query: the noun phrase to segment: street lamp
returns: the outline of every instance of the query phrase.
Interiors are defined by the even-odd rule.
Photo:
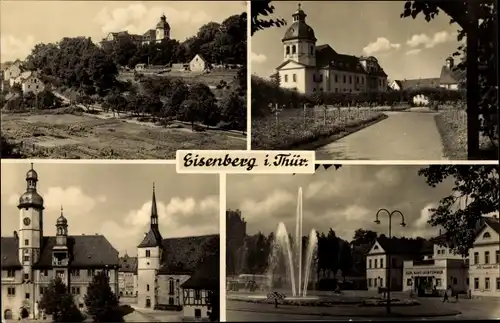
[[[382,208],[377,211],[376,216],[375,223],[380,225],[379,214],[383,213],[387,214],[389,218],[389,239],[392,239],[392,219],[393,215],[399,214],[402,220],[400,224],[402,227],[406,227],[404,216],[399,210],[395,210],[391,212],[386,209]],[[387,255],[388,259],[387,263],[388,270],[386,286],[387,286],[387,301],[386,308],[387,314],[391,314],[391,295],[390,297],[391,291],[391,273],[392,265],[390,252],[391,251],[387,250]]]

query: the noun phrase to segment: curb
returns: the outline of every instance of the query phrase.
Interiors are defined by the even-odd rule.
[[[256,313],[283,314],[300,315],[308,315],[325,317],[361,317],[365,318],[374,317],[398,317],[402,318],[406,317],[410,318],[419,317],[435,317],[456,316],[462,313],[458,311],[454,311],[453,313],[440,314],[436,313],[425,314],[425,315],[414,313],[416,314],[403,314],[397,313],[390,315],[369,315],[366,313],[354,313],[350,314],[342,313],[337,314],[331,313],[299,313],[291,311],[276,311],[264,310],[242,309],[236,309],[226,308],[226,311],[249,312]]]

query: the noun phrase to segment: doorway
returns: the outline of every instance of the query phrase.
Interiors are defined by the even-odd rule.
[[[8,309],[4,311],[4,319],[7,320],[11,320],[13,319],[12,315],[13,317],[12,311],[9,309]]]
[[[201,319],[201,309],[195,309],[194,311],[195,315],[195,319]]]
[[[415,291],[416,291],[418,296],[424,296],[429,293],[432,293],[433,287],[433,277],[425,276],[418,276],[416,277],[415,278],[415,287],[414,285]]]
[[[146,300],[146,306],[144,307],[149,308],[151,307],[151,301],[148,297]]]

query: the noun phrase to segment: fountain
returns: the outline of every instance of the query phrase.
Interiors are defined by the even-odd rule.
[[[316,232],[313,228],[309,235],[308,243],[306,247],[306,254],[303,256],[302,229],[303,220],[302,199],[302,188],[299,188],[297,201],[296,222],[296,227],[294,240],[292,242],[283,221],[279,223],[276,232],[274,245],[270,256],[269,267],[269,271],[273,274],[278,264],[278,258],[284,257],[283,261],[286,268],[286,277],[290,279],[291,291],[292,297],[287,297],[287,299],[293,299],[316,298],[307,296],[308,287],[314,255],[317,248],[317,237]]]

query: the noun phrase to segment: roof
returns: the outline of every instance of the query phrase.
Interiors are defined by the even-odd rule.
[[[119,271],[122,272],[130,272],[137,273],[137,269],[138,261],[137,257],[131,257],[126,254],[125,256],[119,258]]]
[[[484,223],[480,230],[478,230],[477,235],[481,231],[487,226],[494,230],[494,231],[500,235],[500,223],[498,219],[499,218],[488,217],[484,217]]]
[[[159,270],[159,273],[164,274],[191,274],[195,273],[197,268],[201,262],[212,254],[218,253],[219,247],[219,234],[214,235],[209,235],[189,237],[163,239],[162,244],[165,251],[163,254],[162,264]]]
[[[214,255],[201,264],[199,268],[195,272],[187,281],[182,284],[182,287],[186,289],[195,289],[218,290],[220,287],[220,273],[219,269],[220,267],[219,254]]]
[[[155,40],[156,38],[156,31],[155,29],[151,29],[147,31],[143,34],[144,40]]]
[[[386,253],[395,254],[422,254],[433,253],[433,243],[424,239],[414,239],[398,238],[394,238],[390,239],[386,237],[380,237],[375,240],[377,241]]]
[[[151,228],[146,234],[143,239],[141,243],[138,246],[138,248],[151,247],[156,247],[161,245],[162,237],[159,231],[155,229]]]
[[[440,79],[438,78],[424,78],[422,79],[397,80],[395,81],[399,85],[401,90],[415,89],[426,88],[436,88],[440,86]]]
[[[463,76],[463,72],[455,69],[453,68],[451,69],[446,66],[442,66],[441,72],[439,80],[440,84],[458,84],[460,80]]]
[[[191,61],[194,60],[195,57],[198,57],[205,62],[207,62],[207,60],[200,54],[196,54]]]
[[[118,252],[103,235],[79,235],[77,236],[68,236],[67,243],[70,256],[70,262],[69,267],[78,268],[82,268],[112,266],[119,266]],[[2,268],[7,267],[21,267],[17,256],[18,252],[18,238],[12,237],[2,237],[2,246],[1,250],[2,256]],[[40,257],[39,261],[35,264],[35,268],[52,268],[52,249],[56,243],[56,236],[50,236],[48,237],[43,237]]]

